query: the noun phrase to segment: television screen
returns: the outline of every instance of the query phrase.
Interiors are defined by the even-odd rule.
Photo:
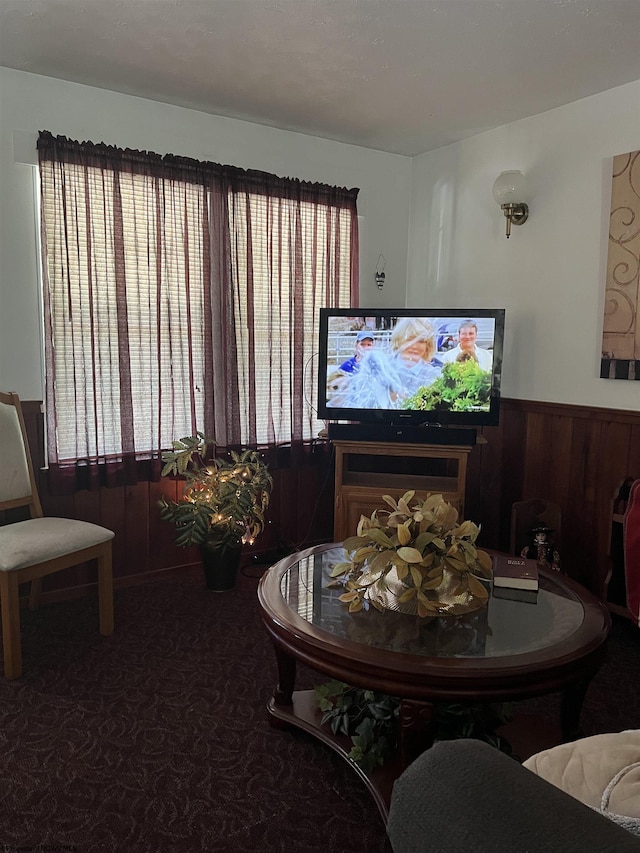
[[[505,309],[351,309],[323,308],[320,312],[320,329],[318,381],[319,397],[318,414],[322,419],[396,424],[487,425],[498,424]]]

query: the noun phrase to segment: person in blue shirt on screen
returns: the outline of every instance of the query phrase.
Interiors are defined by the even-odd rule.
[[[359,368],[362,358],[374,345],[374,337],[372,331],[368,329],[359,331],[356,337],[355,354],[340,365],[339,369],[344,372],[350,374],[355,373]]]

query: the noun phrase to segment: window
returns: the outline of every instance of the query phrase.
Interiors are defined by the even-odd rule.
[[[264,446],[309,441],[321,428],[311,404],[316,398],[317,311],[322,305],[356,305],[357,259],[356,190],[344,190],[173,157],[77,143],[42,132],[39,142],[45,320],[47,434],[51,466],[104,465],[115,460],[156,458],[176,438],[202,430],[222,444]]]
[[[351,216],[347,210],[332,208],[320,210],[316,204],[241,193],[231,199],[229,224],[236,253],[232,267],[235,321],[237,333],[239,394],[243,443],[274,444],[288,441],[295,434],[306,440],[314,438],[323,424],[317,420],[310,401],[317,401],[317,353],[319,308],[325,305],[330,294],[329,282],[335,283],[340,304],[350,305],[350,267],[336,261],[336,253],[350,242]],[[302,398],[304,405],[295,405]]]

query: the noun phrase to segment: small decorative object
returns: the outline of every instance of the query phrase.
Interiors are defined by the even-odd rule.
[[[545,526],[539,526],[529,531],[533,541],[521,551],[521,557],[536,560],[538,564],[544,568],[556,571],[561,571],[560,556],[553,543],[549,538],[556,531]]]
[[[245,450],[241,452],[230,451],[228,459],[216,458],[208,459],[210,449],[215,448],[215,442],[199,432],[194,436],[186,437],[173,442],[173,451],[164,454],[162,476],[173,475],[183,476],[186,482],[180,500],[171,502],[163,498],[159,501],[161,519],[175,523],[177,533],[175,541],[179,547],[200,546],[208,588],[213,589],[228,589],[233,587],[243,543],[252,543],[265,526],[264,514],[269,502],[273,481],[266,465],[256,450]]]
[[[424,500],[415,497],[415,491],[409,491],[396,502],[389,494],[381,497],[392,510],[375,510],[370,517],[361,516],[356,535],[342,543],[350,559],[336,564],[331,573],[330,586],[344,585],[345,591],[340,597],[352,613],[368,608],[369,604],[379,610],[389,609],[425,617],[466,613],[487,605],[488,590],[479,577],[490,578],[492,561],[489,555],[474,546],[480,529],[471,521],[458,522],[458,511],[439,494],[430,495]]]

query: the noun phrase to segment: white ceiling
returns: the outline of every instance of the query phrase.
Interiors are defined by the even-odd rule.
[[[640,79],[640,0],[290,0],[0,0],[0,65],[289,130],[409,156],[425,152],[495,127]]]

